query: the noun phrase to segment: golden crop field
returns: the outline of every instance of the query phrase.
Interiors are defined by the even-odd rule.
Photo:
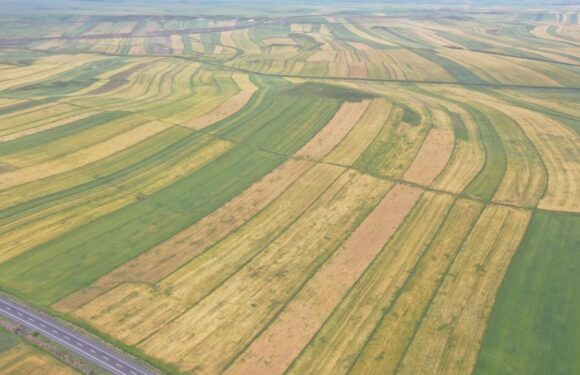
[[[23,374],[38,375],[77,375],[81,373],[72,368],[34,346],[27,343],[14,334],[6,331],[0,327],[0,373],[8,375],[19,375]]]
[[[162,374],[412,374],[579,374],[580,367],[580,6],[539,1],[325,2],[140,2],[135,0],[39,2],[8,1],[0,17],[0,292],[120,348]],[[0,331],[0,374],[73,374],[76,370]]]

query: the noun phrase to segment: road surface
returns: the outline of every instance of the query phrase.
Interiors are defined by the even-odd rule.
[[[37,332],[41,335],[80,355],[101,368],[116,375],[153,375],[153,372],[147,370],[133,363],[130,359],[126,358],[120,354],[107,349],[89,338],[85,337],[78,333],[61,325],[55,321],[39,313],[15,303],[0,296],[0,315],[14,322],[16,322]]]

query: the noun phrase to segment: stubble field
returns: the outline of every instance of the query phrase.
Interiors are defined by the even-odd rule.
[[[275,13],[256,7],[179,4],[144,7],[122,2],[96,9],[92,5],[25,14],[17,5],[4,16],[0,28],[0,289],[46,311],[84,327],[170,374],[232,374],[570,374],[580,372],[577,349],[580,344],[580,251],[580,28],[578,7],[505,7],[456,10],[435,5],[408,8],[404,5],[274,6]],[[0,371],[29,349],[17,343],[0,352]],[[31,366],[61,366],[34,353]]]

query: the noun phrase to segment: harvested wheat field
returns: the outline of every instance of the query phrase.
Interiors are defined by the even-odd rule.
[[[285,374],[494,374],[567,375],[580,373],[580,293],[580,6],[543,0],[471,1],[302,2],[136,1],[7,1],[0,16],[0,320],[36,331],[28,335],[61,348],[48,354],[23,335],[0,331],[0,374],[69,374],[88,372],[77,358],[106,373],[129,375],[176,374],[280,375]],[[10,314],[2,303],[16,301],[42,317],[52,317],[86,340],[75,347]],[[110,348],[104,359],[89,351],[89,342]]]

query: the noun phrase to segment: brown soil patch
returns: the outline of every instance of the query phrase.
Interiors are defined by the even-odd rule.
[[[364,100],[360,102],[347,102],[343,104],[335,115],[327,125],[309,142],[296,153],[295,157],[319,161],[331,151],[348,133],[356,124],[360,119],[370,104],[370,100]]]
[[[72,311],[93,299],[107,290],[125,281],[146,282],[156,282],[164,278],[221,239],[225,237],[277,198],[293,182],[312,166],[311,162],[291,159],[262,179],[240,195],[197,223],[168,240],[146,252],[96,281],[92,286],[74,293],[53,306],[60,311]]]
[[[359,63],[357,64],[351,64],[349,67],[349,77],[354,78],[367,78],[367,69],[365,64]]]
[[[427,136],[417,156],[410,167],[404,175],[404,180],[427,186],[431,184],[444,168],[447,164],[453,151],[454,141],[454,136],[452,131],[444,129],[432,129]]]
[[[334,255],[307,284],[297,297],[288,306],[276,320],[242,355],[228,370],[228,374],[281,374],[307,344],[351,287],[361,275],[399,226],[420,197],[422,190],[404,185],[396,185]]]

